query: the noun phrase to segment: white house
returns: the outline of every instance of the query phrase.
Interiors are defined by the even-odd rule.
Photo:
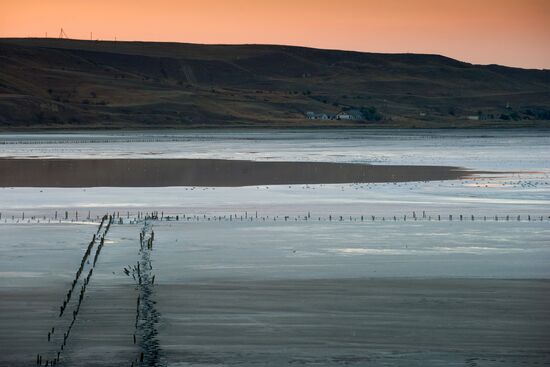
[[[341,112],[337,114],[336,117],[337,120],[351,120],[354,118],[351,115],[346,112]]]
[[[363,114],[358,110],[350,110],[346,111],[342,111],[336,115],[336,119],[341,120],[363,120],[364,118]]]

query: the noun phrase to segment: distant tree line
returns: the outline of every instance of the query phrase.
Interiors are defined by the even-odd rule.
[[[380,121],[383,119],[383,115],[374,107],[361,107],[360,110],[364,117],[366,121]]]
[[[539,120],[550,120],[550,109],[540,108],[528,108],[521,112],[523,112],[523,113],[531,118]]]

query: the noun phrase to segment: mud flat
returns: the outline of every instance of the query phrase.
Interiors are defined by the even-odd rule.
[[[167,366],[283,366],[287,365],[338,366],[440,366],[444,365],[487,366],[545,365],[550,363],[550,282],[546,280],[447,279],[338,279],[251,281],[219,279],[172,284],[160,284],[155,287],[155,297],[160,315],[159,336],[163,359]],[[138,351],[131,341],[134,296],[133,287],[124,285],[97,285],[86,307],[81,323],[75,328],[73,338],[64,360],[64,365],[79,366],[128,366]],[[44,332],[49,325],[43,321],[54,316],[56,288],[23,288],[0,287],[0,314],[2,326],[0,364],[4,366],[32,365],[36,351],[48,347]]]
[[[468,177],[472,172],[460,168],[447,166],[381,165],[311,162],[269,162],[234,160],[204,159],[28,159],[2,158],[0,162],[0,187],[151,187],[186,186],[231,187],[261,185],[364,183],[452,180]]]
[[[150,290],[158,321],[155,329],[160,355],[158,366],[363,366],[532,366],[550,364],[550,282],[544,271],[529,272],[524,265],[536,268],[531,259],[536,256],[541,264],[547,259],[546,232],[547,222],[485,223],[475,227],[465,222],[448,222],[442,230],[434,231],[440,222],[409,222],[400,232],[409,233],[408,248],[418,250],[405,257],[401,256],[405,237],[387,236],[397,224],[376,222],[353,229],[352,223],[292,222],[274,222],[270,231],[267,222],[192,222],[154,221],[155,245],[151,260],[157,279]],[[52,356],[65,329],[58,310],[91,235],[97,231],[97,225],[68,223],[4,224],[0,226],[3,237],[8,239],[0,249],[0,366],[34,366],[36,355]],[[132,277],[124,274],[123,269],[139,260],[139,224],[118,224],[114,223],[108,234],[69,341],[60,361],[62,366],[130,366],[144,348],[140,341],[134,345],[137,289]],[[329,250],[356,248],[368,238],[374,250],[361,255],[344,256]],[[492,238],[480,249],[476,235],[484,238],[487,232],[497,232],[509,239],[498,251],[493,250],[502,240]],[[446,255],[437,255],[435,246],[457,248]],[[514,237],[497,230],[497,224],[519,233]],[[449,264],[459,264],[466,276],[458,277]],[[397,250],[395,255],[375,255],[383,248]],[[445,267],[445,273],[413,270]],[[440,236],[445,231],[453,233],[456,243]],[[52,326],[57,326],[52,342],[48,342],[47,335]],[[465,257],[459,253],[467,247],[476,252]],[[495,261],[500,264],[498,273],[490,269]]]
[[[75,324],[70,341],[63,354],[62,366],[128,366],[140,351],[132,342],[135,295],[132,288],[126,287],[121,291],[122,287],[96,286],[90,292],[81,319]],[[50,283],[50,287],[0,287],[0,322],[3,332],[0,338],[2,349],[0,357],[0,365],[8,367],[34,366],[37,353],[49,357],[55,356],[55,347],[65,331],[56,329],[51,342],[47,341],[47,332],[58,318],[56,307],[66,289],[65,285]]]
[[[256,281],[235,282],[221,280],[174,285],[158,286],[156,293],[159,309],[164,321],[160,338],[167,361],[178,365],[199,365],[279,366],[290,365],[338,366],[437,366],[450,365],[483,366],[508,366],[550,364],[550,281],[531,280],[460,279],[368,279]]]

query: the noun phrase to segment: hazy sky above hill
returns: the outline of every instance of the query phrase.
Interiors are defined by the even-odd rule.
[[[261,43],[298,45],[325,48],[380,52],[438,53],[473,63],[495,63],[513,66],[550,69],[550,0],[265,0],[0,0],[0,37],[45,37],[57,37],[62,26],[70,38],[90,39],[90,31],[95,39],[105,39],[207,43]]]

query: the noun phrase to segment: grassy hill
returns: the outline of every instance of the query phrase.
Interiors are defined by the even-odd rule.
[[[284,46],[258,45],[207,45],[168,43],[89,41],[58,39],[0,39],[0,127],[4,129],[23,128],[168,127],[215,126],[332,126],[336,125],[400,127],[521,126],[550,126],[550,71],[528,70],[491,65],[487,66],[473,65],[437,55],[363,53]],[[307,111],[332,115],[351,108],[364,110],[369,121],[321,121],[304,119]],[[480,116],[480,121],[471,120],[467,116]]]

